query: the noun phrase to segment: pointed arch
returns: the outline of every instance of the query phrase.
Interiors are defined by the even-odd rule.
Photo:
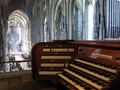
[[[6,42],[8,43],[8,47],[5,49],[9,52],[7,54],[7,52],[5,53],[9,56],[12,54],[17,53],[21,53],[19,52],[23,53],[27,53],[30,52],[31,48],[31,37],[30,39],[31,35],[31,31],[30,27],[31,29],[31,24],[29,19],[27,15],[21,10],[16,10],[11,13],[10,14],[8,18],[8,29],[6,35]]]
[[[56,2],[54,9],[54,25],[55,23],[54,28],[54,39],[58,39],[56,40],[60,39],[58,40],[63,40],[68,38],[67,23],[67,13],[66,15],[67,11],[67,1],[65,0],[58,0],[60,1]]]

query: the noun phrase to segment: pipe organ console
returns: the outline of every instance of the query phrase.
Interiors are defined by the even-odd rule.
[[[83,40],[79,41],[56,41],[43,43],[39,43],[34,46],[32,50],[33,73],[33,77],[35,80],[39,80],[44,79],[51,80],[55,79],[57,82],[57,84],[67,90],[120,90],[120,42],[118,41],[86,41],[88,40],[84,41]]]
[[[32,61],[33,71],[32,69],[33,73],[33,78],[36,80],[56,80],[57,76],[58,73],[62,73],[63,69],[68,67],[68,64],[72,62],[74,55],[75,50],[74,50],[75,48],[73,44],[67,44],[65,41],[64,43],[60,41],[61,42],[56,41],[54,42],[42,42],[35,45],[32,49]]]

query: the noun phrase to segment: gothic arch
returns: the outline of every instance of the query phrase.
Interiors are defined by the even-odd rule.
[[[69,38],[67,36],[68,32],[66,31],[69,30],[65,27],[67,27],[67,18],[66,20],[67,16],[67,13],[66,15],[67,9],[67,1],[66,0],[62,1],[63,0],[58,0],[58,2],[56,2],[54,9],[54,25],[55,23],[54,28],[54,39],[63,40]]]
[[[57,35],[58,37],[60,36],[58,35],[57,34],[58,30],[57,26],[58,26],[57,20],[58,14],[58,12],[62,12],[58,9],[60,9],[60,6],[62,2],[62,0],[58,0],[55,5],[54,10],[54,39],[57,39]]]
[[[24,53],[29,53],[31,50],[31,37],[30,39],[31,35],[31,31],[30,27],[31,29],[31,24],[27,15],[21,10],[16,10],[14,11],[9,15],[8,20],[8,29],[6,35],[6,41],[7,45],[6,50],[6,55],[10,57],[10,55],[16,53],[20,53],[21,51],[22,55]]]

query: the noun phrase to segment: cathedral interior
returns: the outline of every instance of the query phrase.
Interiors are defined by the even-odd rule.
[[[32,58],[31,53],[33,46],[40,42],[51,42],[55,40],[110,40],[120,40],[120,9],[119,11],[120,5],[120,0],[0,0],[0,90],[22,90],[20,89],[27,90],[58,90],[54,84],[54,82],[44,81],[33,80],[32,75]],[[64,89],[59,89],[62,90]]]

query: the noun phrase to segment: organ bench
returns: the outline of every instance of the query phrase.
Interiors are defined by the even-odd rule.
[[[36,44],[32,49],[32,69],[33,79],[38,80],[56,80],[58,84],[59,84],[65,88],[67,90],[120,90],[120,41],[101,40],[97,41],[93,40],[82,40],[78,41],[70,40],[55,40],[57,41],[49,42],[41,42]]]

